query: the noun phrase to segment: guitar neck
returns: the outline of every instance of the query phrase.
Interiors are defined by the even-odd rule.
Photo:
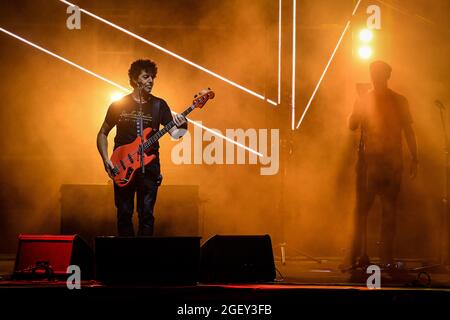
[[[144,150],[148,149],[150,147],[155,143],[175,126],[176,126],[174,121],[172,120],[162,129],[160,130],[148,139],[144,144]],[[180,114],[185,117],[195,109],[195,105],[193,104],[189,107],[183,112]]]

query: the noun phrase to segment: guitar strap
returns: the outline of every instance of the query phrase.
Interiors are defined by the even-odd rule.
[[[159,130],[160,122],[160,100],[157,100],[155,104],[154,102],[152,105],[152,131],[155,132]]]
[[[154,102],[152,105],[152,132],[154,133],[158,131],[159,130],[160,122],[160,109],[161,101],[159,100],[157,100],[155,104]],[[159,187],[161,185],[163,178],[162,174],[160,172],[156,180],[156,185]]]

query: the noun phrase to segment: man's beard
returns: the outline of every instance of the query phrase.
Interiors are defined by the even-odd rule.
[[[145,86],[143,87],[141,92],[145,95],[150,95],[152,90],[152,86],[148,87],[149,86]]]

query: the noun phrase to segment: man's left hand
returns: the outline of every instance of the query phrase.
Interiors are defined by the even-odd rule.
[[[180,127],[186,123],[186,118],[181,114],[177,114],[173,116],[173,119],[177,127]]]

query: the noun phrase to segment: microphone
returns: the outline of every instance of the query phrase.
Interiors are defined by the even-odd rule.
[[[445,109],[445,107],[443,103],[439,100],[435,100],[434,103],[439,109]]]

